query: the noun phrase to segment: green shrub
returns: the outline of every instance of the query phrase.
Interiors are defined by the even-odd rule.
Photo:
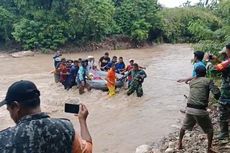
[[[158,14],[162,17],[163,21],[163,27],[162,25],[163,35],[165,41],[174,43],[177,42],[198,42],[199,40],[206,39],[209,37],[212,37],[214,31],[218,29],[222,26],[222,20],[216,16],[209,10],[200,8],[187,7],[185,8],[180,8],[164,9]]]
[[[14,15],[10,12],[1,6],[0,7],[0,41],[2,40],[6,42],[7,41],[9,41],[12,37],[11,38],[12,25],[15,19]]]
[[[14,32],[12,33],[16,41],[20,42],[22,45],[24,49],[38,49],[45,48],[54,50],[61,45],[63,45],[67,40],[66,35],[65,37],[64,32],[66,28],[62,23],[58,22],[53,22],[49,24],[45,23],[41,21],[37,21],[25,19],[23,19],[17,23],[14,24]]]

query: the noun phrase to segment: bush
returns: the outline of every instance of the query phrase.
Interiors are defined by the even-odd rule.
[[[24,49],[38,49],[45,48],[54,50],[61,45],[62,45],[66,42],[67,38],[65,37],[64,32],[66,28],[63,24],[64,23],[57,22],[53,22],[49,24],[45,23],[41,21],[37,21],[25,19],[22,19],[22,20],[15,24],[14,25],[14,32],[12,33],[16,41],[20,42],[22,45]]]
[[[167,42],[198,42],[199,40],[203,40],[209,37],[212,37],[213,31],[214,31],[218,29],[222,26],[222,20],[216,16],[209,10],[200,8],[187,7],[185,8],[180,8],[164,9],[158,14],[162,17],[163,21],[163,28],[162,26],[164,40]]]
[[[137,0],[124,0],[119,7],[117,7],[115,16],[115,20],[121,30],[121,33],[130,37],[135,40],[140,41],[146,40],[146,39],[150,37],[150,31],[154,32],[153,31],[159,28],[160,23],[161,25],[161,20],[157,13],[159,11],[159,7],[156,0],[141,0],[143,1]]]
[[[14,15],[10,12],[1,6],[0,7],[0,41],[2,40],[6,42],[7,41],[8,41],[12,38],[11,35],[12,27],[14,20]]]

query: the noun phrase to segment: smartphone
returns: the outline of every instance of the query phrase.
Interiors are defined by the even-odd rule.
[[[78,114],[79,112],[80,105],[78,104],[71,104],[65,103],[65,112],[70,113]]]

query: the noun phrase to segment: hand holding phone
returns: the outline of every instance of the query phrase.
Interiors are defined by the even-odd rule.
[[[80,108],[79,112],[78,117],[80,121],[86,121],[87,118],[89,113],[88,114],[88,110],[86,106],[82,104],[80,104]]]

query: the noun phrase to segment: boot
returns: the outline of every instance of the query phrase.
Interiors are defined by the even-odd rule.
[[[220,122],[220,132],[221,132],[218,137],[219,141],[220,140],[228,139],[229,137],[228,123],[229,122]]]

